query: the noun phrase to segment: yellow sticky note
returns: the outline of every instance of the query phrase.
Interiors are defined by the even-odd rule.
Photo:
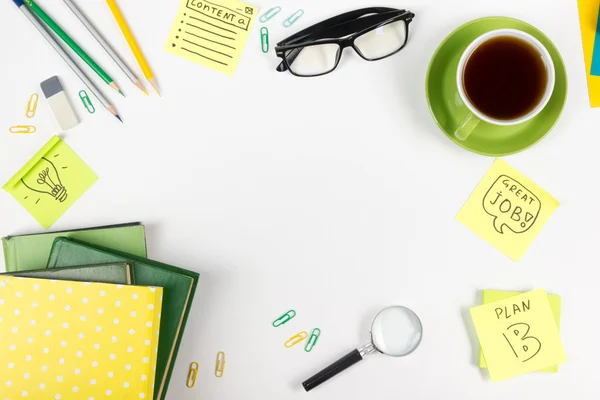
[[[258,11],[255,7],[233,0],[183,0],[165,46],[165,50],[178,56],[231,76],[235,71]]]
[[[9,193],[46,229],[50,227],[97,179],[96,175],[70,147],[57,136],[54,136],[26,163],[24,167],[5,184],[3,188]]]
[[[539,289],[502,300],[472,308],[470,311],[487,364],[492,381],[497,381],[549,367],[566,361],[566,357],[547,296],[543,289]]]
[[[592,76],[590,73],[595,40],[596,28],[600,3],[600,0],[578,0],[579,17],[585,65],[585,71],[587,80],[590,104],[592,108],[600,106],[600,76]]]
[[[516,292],[493,290],[483,290],[482,295],[482,304],[486,304],[522,294],[524,292]],[[561,297],[557,295],[547,294],[548,299],[558,331],[560,331],[561,303]],[[558,365],[554,365],[537,371],[537,372],[558,373]],[[482,350],[480,351],[479,366],[481,368],[487,368],[487,364]]]
[[[160,320],[162,288],[24,278],[2,277],[0,283],[0,349],[3,358],[0,363],[1,391],[2,398],[19,399],[144,399],[153,400],[156,357]]]
[[[471,195],[455,218],[505,254],[514,261],[518,261],[523,255],[559,204],[558,201],[526,177],[511,167],[501,159],[497,159]]]

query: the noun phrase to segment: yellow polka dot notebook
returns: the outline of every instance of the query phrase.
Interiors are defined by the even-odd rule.
[[[162,288],[9,277],[1,277],[0,285],[0,399],[70,400],[129,399],[152,399],[157,355],[162,297]]]

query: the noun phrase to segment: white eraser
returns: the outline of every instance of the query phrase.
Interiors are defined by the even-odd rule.
[[[67,96],[63,89],[63,88],[58,79],[59,78],[55,76],[48,79],[40,84],[42,90],[59,125],[63,131],[69,130],[79,124],[79,121],[75,112],[69,101]]]

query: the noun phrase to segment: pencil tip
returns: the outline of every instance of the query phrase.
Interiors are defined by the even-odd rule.
[[[120,94],[124,97],[126,98],[125,94],[120,90],[119,89],[119,94]]]
[[[123,123],[123,121],[119,115],[115,115],[116,118],[122,123]]]
[[[142,90],[145,95],[148,96],[149,96],[148,92],[146,90]]]

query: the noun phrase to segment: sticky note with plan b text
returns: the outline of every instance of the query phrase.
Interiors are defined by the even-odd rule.
[[[542,288],[498,301],[475,307],[470,310],[471,314],[492,381],[497,381],[539,370],[566,362],[566,357],[546,292]]]

